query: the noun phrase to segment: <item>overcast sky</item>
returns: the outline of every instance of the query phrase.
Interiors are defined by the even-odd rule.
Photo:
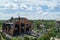
[[[59,18],[60,16],[60,0],[0,0],[0,20],[4,20],[8,19],[13,16],[13,17],[17,17],[20,16],[21,17],[25,17],[32,20],[43,19],[51,20],[52,18],[52,20],[55,19]]]

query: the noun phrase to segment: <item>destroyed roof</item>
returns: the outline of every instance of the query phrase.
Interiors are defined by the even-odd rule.
[[[10,19],[5,21],[5,23],[7,22],[11,23],[9,22],[19,22],[21,20],[29,20],[26,18],[12,18]]]
[[[12,18],[14,19],[10,19],[10,21],[17,21],[15,22],[22,20],[28,20],[25,18]]]

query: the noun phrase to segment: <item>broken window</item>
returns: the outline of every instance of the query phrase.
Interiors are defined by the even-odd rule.
[[[30,26],[28,25],[30,24],[26,24],[26,27]]]
[[[2,26],[3,31],[6,31],[6,26],[4,22]]]
[[[31,25],[29,25],[29,28],[31,28]]]
[[[15,24],[15,30],[18,31],[19,31],[19,24]]]
[[[29,27],[27,27],[26,30],[29,31]]]
[[[15,28],[19,27],[19,25],[17,24],[15,24]]]
[[[21,23],[21,27],[24,27],[26,25],[23,23]]]
[[[6,24],[8,31],[10,31],[11,27],[11,25],[10,24]]]

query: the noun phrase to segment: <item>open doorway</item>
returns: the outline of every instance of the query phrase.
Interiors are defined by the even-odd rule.
[[[24,33],[24,28],[21,28],[21,33]]]
[[[29,31],[29,27],[28,28],[27,26],[26,31]]]
[[[24,33],[24,29],[25,25],[24,23],[21,23],[21,33]]]
[[[19,24],[15,24],[14,36],[17,35],[19,35]]]

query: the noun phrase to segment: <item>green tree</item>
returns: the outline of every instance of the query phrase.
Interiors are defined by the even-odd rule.
[[[38,39],[40,40],[50,40],[50,38],[48,34],[44,34],[43,36]]]
[[[34,38],[33,40],[38,40],[38,38]]]
[[[26,36],[25,35],[24,40],[29,40],[29,38],[30,37]]]

